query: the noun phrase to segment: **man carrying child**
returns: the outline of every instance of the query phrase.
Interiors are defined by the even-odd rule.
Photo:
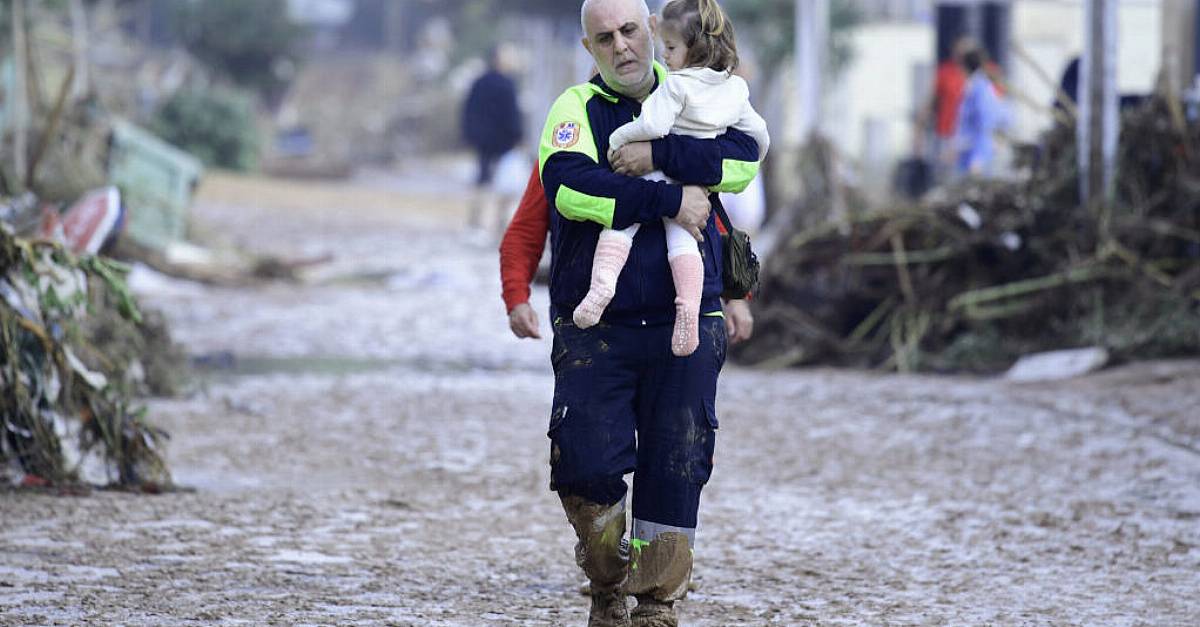
[[[700,494],[712,471],[717,421],[715,406],[717,378],[724,361],[727,340],[720,299],[722,289],[720,236],[709,211],[718,191],[741,191],[757,173],[761,147],[747,134],[732,128],[712,139],[672,135],[654,141],[630,143],[609,158],[609,134],[641,113],[641,104],[666,78],[665,69],[653,61],[656,21],[643,0],[584,0],[582,8],[583,42],[600,72],[591,81],[568,89],[551,107],[539,151],[540,174],[551,208],[551,312],[555,390],[549,433],[551,444],[551,489],[557,491],[577,536],[576,559],[592,584],[591,626],[676,625],[673,603],[685,597],[692,569]],[[674,356],[671,341],[676,312],[674,283],[667,259],[664,217],[696,236],[704,272],[696,349],[688,356]],[[572,314],[589,290],[593,257],[602,228],[621,229],[641,223],[612,297],[598,323],[583,330],[573,323]],[[658,170],[677,183],[634,178]],[[632,501],[632,536],[626,541],[626,501]],[[631,616],[626,604],[627,595],[638,599]],[[632,491],[622,477],[633,472]]]

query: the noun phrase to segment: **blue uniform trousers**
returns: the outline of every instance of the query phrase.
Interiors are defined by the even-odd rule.
[[[635,538],[651,541],[661,531],[682,531],[694,543],[700,494],[712,471],[716,428],[715,398],[718,375],[726,356],[727,338],[722,317],[701,317],[699,347],[690,357],[675,357],[670,350],[671,325],[631,327],[603,323],[586,330],[579,329],[567,318],[555,318],[552,362],[556,378],[553,407],[548,435],[551,441],[551,488],[563,496],[578,496],[601,505],[614,505],[625,497],[628,488],[622,476],[634,472],[632,502]]]

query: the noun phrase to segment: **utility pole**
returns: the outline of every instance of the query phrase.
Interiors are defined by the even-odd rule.
[[[795,0],[795,24],[794,69],[798,90],[798,110],[795,115],[799,143],[805,143],[811,134],[820,129],[823,77],[830,23],[830,0]]]
[[[14,156],[15,180],[23,180],[27,165],[27,152],[28,110],[29,104],[26,77],[28,67],[25,23],[25,0],[12,0],[12,12],[11,16],[12,38],[14,49],[13,63],[14,67],[14,92],[10,97],[14,134]]]
[[[72,39],[75,70],[71,93],[72,100],[77,101],[85,95],[89,84],[89,68],[87,51],[89,47],[88,35],[89,31],[86,10],[82,0],[70,0],[70,13],[72,28]]]
[[[1105,203],[1111,200],[1114,191],[1115,158],[1119,133],[1118,98],[1116,86],[1117,0],[1090,0],[1085,3],[1085,25],[1084,52],[1081,65],[1080,115],[1077,128],[1077,140],[1081,178],[1081,192],[1084,203],[1100,202]]]

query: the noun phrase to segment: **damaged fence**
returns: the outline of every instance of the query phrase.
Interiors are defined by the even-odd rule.
[[[1100,346],[1119,359],[1200,354],[1200,127],[1163,99],[1152,99],[1123,116],[1117,191],[1112,203],[1080,204],[1073,128],[1061,125],[1043,138],[1029,179],[1016,182],[969,182],[932,192],[919,203],[859,214],[786,233],[765,266],[756,312],[759,322],[755,338],[736,353],[742,361],[776,367],[822,363],[902,370],[992,371],[1006,367],[1022,354],[1083,346]],[[809,198],[807,209],[831,201],[832,193]]]
[[[91,255],[76,257],[58,244],[20,239],[7,224],[0,222],[0,467],[0,479],[32,485],[86,482],[149,490],[169,488],[172,479],[160,453],[166,434],[144,422],[144,409],[135,404],[135,395],[154,383],[147,375],[157,368],[142,362],[142,354],[170,354],[169,341],[161,324],[151,324],[144,320],[123,279],[126,268],[115,261]]]

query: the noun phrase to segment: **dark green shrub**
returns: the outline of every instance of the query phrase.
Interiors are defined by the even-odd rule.
[[[253,89],[269,99],[277,95],[290,78],[307,33],[305,29],[289,20],[286,0],[205,0],[197,2],[173,2],[175,29],[189,51],[202,61],[242,87]]]
[[[259,142],[252,99],[234,91],[223,89],[198,90],[191,89],[178,92],[161,106],[154,118],[152,128],[161,138],[201,159],[206,165],[243,171],[256,168]]]

